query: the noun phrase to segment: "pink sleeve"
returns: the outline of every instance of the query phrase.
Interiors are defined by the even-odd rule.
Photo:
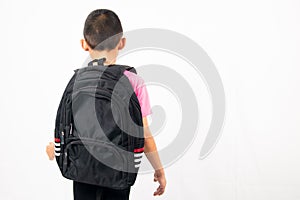
[[[124,71],[124,73],[128,78],[131,84],[138,99],[141,107],[142,117],[145,117],[151,114],[152,114],[150,103],[150,102],[147,89],[143,79],[139,76],[133,73],[128,71]]]

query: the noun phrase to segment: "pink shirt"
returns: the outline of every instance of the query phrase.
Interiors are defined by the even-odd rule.
[[[145,83],[144,85],[144,80],[139,76],[136,74],[126,70],[125,69],[124,73],[128,78],[135,92],[138,99],[141,107],[142,117],[146,117],[146,116],[151,114],[152,113],[149,98],[148,93],[146,87]]]

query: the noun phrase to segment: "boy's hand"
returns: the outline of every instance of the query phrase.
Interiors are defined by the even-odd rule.
[[[164,193],[166,185],[166,180],[165,176],[164,171],[163,169],[158,169],[160,170],[156,170],[154,174],[154,182],[157,182],[158,180],[159,186],[155,192],[154,191],[154,196],[161,195]]]
[[[55,156],[54,149],[55,146],[53,142],[50,142],[49,145],[46,146],[46,152],[50,160],[53,160]]]

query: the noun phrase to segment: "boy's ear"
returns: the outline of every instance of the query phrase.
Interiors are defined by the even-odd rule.
[[[81,44],[82,47],[84,49],[82,50],[89,51],[90,48],[85,40],[86,39],[82,39],[80,40]]]
[[[118,46],[118,50],[122,50],[125,46],[126,42],[126,38],[121,38],[121,39]]]

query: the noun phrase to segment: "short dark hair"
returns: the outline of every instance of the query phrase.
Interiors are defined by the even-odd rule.
[[[98,9],[93,11],[88,15],[88,16],[85,22],[83,34],[86,41],[89,46],[93,49],[101,51],[102,50],[110,50],[115,48],[120,40],[123,34],[123,31],[120,19],[119,18],[113,11],[106,9]]]

